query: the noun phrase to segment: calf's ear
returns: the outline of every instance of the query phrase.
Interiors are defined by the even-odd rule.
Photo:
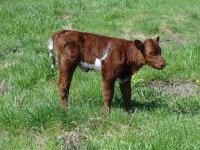
[[[145,47],[143,43],[139,40],[134,40],[134,43],[137,49],[138,49],[143,53],[144,53]]]

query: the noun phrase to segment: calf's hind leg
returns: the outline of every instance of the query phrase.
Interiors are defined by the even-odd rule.
[[[107,113],[109,112],[111,106],[112,98],[113,100],[114,88],[114,81],[112,80],[103,80],[103,86],[102,93],[104,101],[104,113],[108,114]]]
[[[59,73],[57,81],[58,90],[59,90],[60,99],[60,103],[62,108],[66,109],[68,98],[70,86],[72,78],[74,71],[76,68],[77,64],[75,62],[71,62],[71,61],[64,58],[63,59],[61,58],[62,60],[59,59]]]

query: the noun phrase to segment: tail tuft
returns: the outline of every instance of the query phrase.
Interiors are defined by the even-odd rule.
[[[49,55],[51,59],[51,69],[54,69],[55,67],[55,62],[54,49],[53,38],[50,38],[48,42],[49,54]]]

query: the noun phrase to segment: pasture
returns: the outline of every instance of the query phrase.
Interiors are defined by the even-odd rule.
[[[200,149],[200,50],[200,1],[178,0],[101,0],[97,1],[83,0],[0,0],[0,6],[0,149],[16,150],[21,149],[53,149],[98,149],[103,150],[130,149],[196,149]],[[142,40],[160,35],[162,54],[167,63],[167,67],[161,71],[155,70],[147,66],[143,67],[132,79],[132,113],[128,114],[123,111],[123,104],[118,83],[115,84],[115,93],[110,114],[106,117],[103,113],[103,105],[101,91],[101,77],[99,72],[82,73],[78,68],[74,75],[70,91],[68,108],[66,112],[60,108],[59,99],[56,83],[57,70],[51,71],[49,55],[47,46],[49,37],[56,31],[69,28],[103,35],[123,38]]]

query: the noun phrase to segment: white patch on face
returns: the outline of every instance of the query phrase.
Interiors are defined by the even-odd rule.
[[[117,78],[118,82],[121,84],[128,81],[130,79],[128,78],[123,78],[125,79],[119,78]]]

